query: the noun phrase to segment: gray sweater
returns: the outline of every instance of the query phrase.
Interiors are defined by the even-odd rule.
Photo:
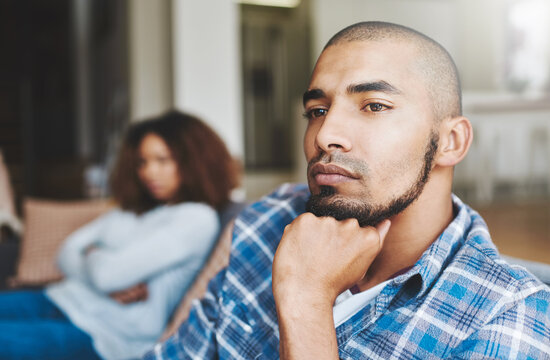
[[[204,263],[217,237],[219,230],[218,215],[214,209],[204,204],[194,203],[161,206],[140,215],[122,210],[114,210],[78,230],[67,238],[59,253],[58,264],[65,276],[64,280],[47,288],[45,293],[69,318],[75,325],[90,335],[97,352],[105,359],[129,359],[138,358],[158,340],[172,312]],[[148,287],[148,300],[125,305],[119,304],[107,295],[111,292],[128,288],[144,281]],[[86,255],[86,249],[92,245],[98,247]]]

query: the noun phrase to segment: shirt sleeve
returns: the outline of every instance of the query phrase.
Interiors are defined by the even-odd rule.
[[[184,204],[174,211],[164,223],[147,232],[127,246],[118,248],[100,248],[91,252],[86,258],[86,269],[91,282],[98,290],[105,293],[124,289],[147,280],[158,273],[171,267],[185,262],[204,258],[216,240],[219,230],[219,220],[216,211],[206,204]]]
[[[492,320],[461,343],[452,356],[453,359],[549,359],[550,349],[550,289],[541,284],[541,290],[516,302],[508,307]]]
[[[81,280],[87,282],[89,281],[86,268],[86,249],[96,243],[101,236],[102,231],[113,215],[118,210],[114,210],[81,227],[67,237],[60,249],[57,256],[57,263],[60,270],[65,276]]]
[[[226,269],[222,269],[210,282],[206,294],[201,300],[194,300],[188,319],[180,326],[177,332],[164,342],[156,344],[155,347],[144,356],[144,360],[177,359],[198,359],[205,360],[218,358],[217,349],[217,343],[215,329],[219,317],[220,309],[221,290],[225,277]]]

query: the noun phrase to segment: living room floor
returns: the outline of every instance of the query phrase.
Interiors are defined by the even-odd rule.
[[[550,202],[531,200],[533,201],[519,203],[511,202],[501,202],[483,206],[473,206],[483,217],[487,223],[494,242],[497,246],[501,253],[512,256],[541,262],[550,263]]]

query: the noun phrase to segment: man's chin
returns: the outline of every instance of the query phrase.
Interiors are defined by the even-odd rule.
[[[390,218],[402,212],[421,195],[425,185],[428,181],[434,157],[437,152],[438,138],[438,133],[432,133],[425,152],[424,159],[424,163],[419,172],[417,181],[411,185],[409,189],[401,195],[382,205],[369,203],[367,194],[358,194],[354,199],[344,194],[351,193],[350,188],[344,189],[340,187],[336,188],[332,186],[319,186],[318,192],[312,184],[312,178],[309,178],[310,183],[310,187],[312,194],[306,205],[306,210],[317,216],[329,216],[339,220],[356,218],[361,226],[373,226],[385,219]],[[353,189],[357,192],[357,187]]]
[[[383,220],[385,218],[379,218],[371,206],[366,204],[363,202],[355,201],[338,194],[332,193],[330,189],[324,189],[319,193],[311,196],[306,204],[306,211],[310,212],[319,217],[323,217],[326,216],[335,218],[337,220],[341,220],[353,218],[357,219],[361,226],[372,226]]]
[[[342,189],[332,186],[319,186],[317,191],[310,196],[310,201],[320,207],[341,207],[353,209],[357,209],[365,207],[375,207],[377,206],[369,202],[370,196],[366,194],[355,194],[357,193],[350,194]]]
[[[365,202],[365,199],[358,200],[349,198],[335,193],[333,189],[326,189],[317,194],[311,195],[306,204],[306,211],[310,212],[319,217],[329,216],[337,220],[356,219],[361,227],[371,226],[375,226],[383,220],[394,216],[400,213],[408,207],[417,197],[411,196],[405,196],[395,199],[388,204],[382,205],[375,205]]]

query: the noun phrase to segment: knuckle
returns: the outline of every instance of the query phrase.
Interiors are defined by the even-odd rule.
[[[301,220],[307,223],[309,223],[318,220],[318,219],[314,214],[307,212],[309,213],[305,213],[300,216]]]
[[[300,215],[300,217],[307,218],[312,218],[316,217],[313,213],[309,212],[304,212],[304,213]]]
[[[378,231],[373,227],[367,227],[362,229],[365,234],[365,236],[374,240],[374,239],[378,239],[379,237]]]
[[[349,218],[341,221],[343,225],[350,227],[359,227],[359,223],[357,219],[355,218]]]

